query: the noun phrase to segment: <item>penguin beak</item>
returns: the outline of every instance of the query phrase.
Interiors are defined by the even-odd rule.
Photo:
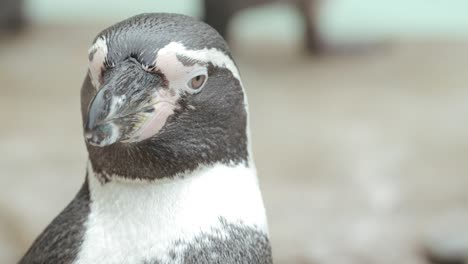
[[[87,118],[84,129],[85,139],[90,145],[101,147],[108,146],[118,142],[123,142],[127,143],[140,141],[149,138],[158,132],[164,125],[169,115],[173,114],[175,108],[176,100],[175,96],[167,96],[175,93],[170,93],[167,88],[163,86],[163,79],[156,74],[152,74],[144,71],[140,65],[134,61],[127,61],[113,69],[108,73],[103,84],[92,100],[89,106]]]

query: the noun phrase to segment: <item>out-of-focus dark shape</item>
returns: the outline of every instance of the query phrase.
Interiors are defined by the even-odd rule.
[[[24,0],[0,0],[0,36],[8,34],[15,33],[19,32],[24,27],[25,23],[25,19],[23,10],[23,6]]]
[[[238,0],[234,1],[230,0],[204,0],[204,18],[206,22],[217,30],[223,37],[229,41],[228,30],[229,22],[236,13],[248,8],[265,4],[278,2],[281,0]],[[318,22],[319,0],[284,0],[284,2],[288,2],[297,7],[303,18],[305,26],[305,46],[308,51],[313,54],[321,54],[324,50],[324,45],[319,31]]]
[[[444,221],[432,227],[425,243],[425,247],[424,252],[428,261],[433,264],[468,264],[468,226],[466,221],[466,217],[462,219],[459,217],[452,217],[452,219],[444,219]]]

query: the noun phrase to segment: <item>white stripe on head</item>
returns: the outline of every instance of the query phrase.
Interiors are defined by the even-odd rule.
[[[108,52],[108,48],[106,43],[106,39],[103,37],[99,37],[95,42],[90,48],[88,52],[89,57],[92,55],[89,62],[89,70],[92,83],[96,90],[100,87],[101,83],[102,73],[104,69],[104,63],[106,59]]]
[[[240,75],[238,70],[235,64],[226,54],[221,51],[214,48],[206,48],[199,50],[190,50],[185,47],[182,43],[176,42],[171,42],[159,50],[156,57],[155,64],[164,74],[164,70],[167,66],[166,61],[158,61],[163,57],[173,56],[176,58],[177,55],[183,56],[198,61],[205,63],[211,63],[216,66],[228,69],[232,73],[234,77],[240,81]]]

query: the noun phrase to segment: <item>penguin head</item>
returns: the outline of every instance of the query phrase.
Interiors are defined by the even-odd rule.
[[[111,26],[98,34],[89,50],[89,70],[82,87],[81,96],[84,134],[93,170],[105,178],[118,177],[144,179],[154,179],[168,177],[197,168],[201,163],[206,165],[222,162],[228,164],[248,162],[247,141],[247,120],[246,101],[238,70],[222,37],[207,24],[183,15],[155,13],[138,15]]]

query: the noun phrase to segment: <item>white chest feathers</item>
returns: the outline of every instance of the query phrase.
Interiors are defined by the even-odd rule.
[[[91,200],[89,217],[85,225],[86,229],[83,242],[75,264],[100,263],[144,263],[154,259],[158,259],[163,262],[170,259],[170,251],[179,240],[189,242],[201,233],[207,234],[220,227],[221,223],[218,219],[223,218],[229,223],[241,223],[266,234],[267,228],[264,208],[256,176],[255,170],[242,165],[238,165],[234,167],[219,164],[200,169],[183,178],[170,180],[159,180],[151,183],[147,182],[112,181],[102,185],[91,172],[88,176]]]

